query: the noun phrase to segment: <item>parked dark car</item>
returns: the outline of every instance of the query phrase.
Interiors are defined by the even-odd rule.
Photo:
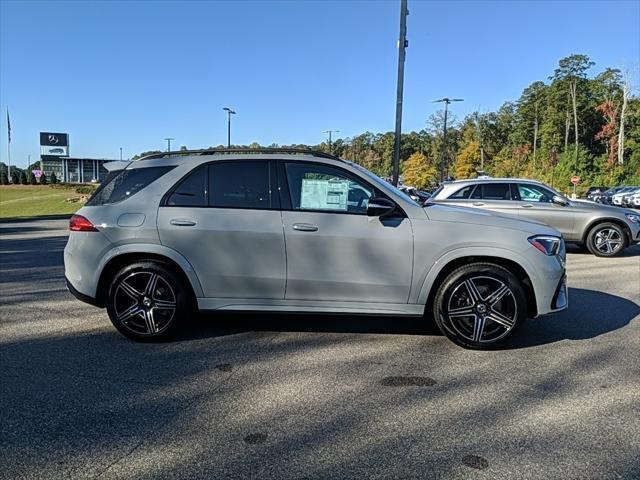
[[[606,187],[595,187],[591,186],[587,191],[585,195],[586,199],[592,201],[596,201],[595,198],[602,195],[607,189]]]
[[[622,189],[626,187],[612,187],[604,192],[598,196],[595,197],[594,201],[605,204],[610,205],[611,203],[611,197],[622,190]]]

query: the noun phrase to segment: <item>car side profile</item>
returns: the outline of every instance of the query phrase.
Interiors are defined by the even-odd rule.
[[[444,334],[457,344],[471,348],[489,348],[507,339],[525,319],[568,308],[564,244],[558,231],[540,224],[467,208],[433,205],[424,207],[362,167],[324,153],[293,150],[228,150],[183,151],[152,155],[137,161],[107,164],[111,172],[88,202],[70,219],[70,235],[64,251],[65,273],[69,290],[81,300],[106,309],[113,324],[124,335],[137,341],[171,336],[195,311],[221,311],[304,312],[432,317]]]
[[[596,256],[611,257],[620,254],[627,246],[640,242],[640,215],[633,211],[582,200],[570,200],[549,186],[533,180],[510,178],[502,178],[462,180],[445,184],[432,196],[431,201],[442,204],[474,207],[518,216],[523,219],[542,222],[560,231],[565,241],[583,245]]]

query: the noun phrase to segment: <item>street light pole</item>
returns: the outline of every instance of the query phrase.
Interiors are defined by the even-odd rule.
[[[123,152],[123,148],[121,147],[119,148],[120,152],[120,160],[121,162],[123,158],[122,154]]]
[[[332,153],[332,133],[338,133],[341,131],[337,130],[328,130],[323,132],[324,133],[328,133],[329,152],[331,155]]]
[[[434,103],[444,103],[445,105],[444,125],[443,130],[443,140],[441,150],[441,182],[443,182],[445,178],[445,166],[448,173],[448,166],[446,160],[447,134],[448,105],[453,102],[461,102],[465,100],[461,99],[451,99],[446,97],[441,99],[434,101]]]
[[[167,152],[170,152],[171,150],[171,140],[174,140],[174,138],[168,137],[164,139],[167,141]]]
[[[394,186],[398,186],[399,174],[399,164],[401,136],[402,111],[403,101],[404,66],[405,60],[405,51],[408,44],[406,37],[406,17],[408,13],[407,4],[407,0],[401,0],[400,25],[400,30],[398,44],[398,59],[397,82],[396,114],[393,158],[392,181]]]
[[[231,133],[231,115],[233,115],[237,113],[231,109],[227,107],[224,107],[223,110],[227,112],[228,116],[227,127],[227,148],[231,147],[230,137]]]

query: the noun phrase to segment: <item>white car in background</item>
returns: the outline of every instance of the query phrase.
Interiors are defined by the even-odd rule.
[[[612,196],[611,199],[611,204],[617,206],[622,206],[623,204],[623,197],[627,195],[631,192],[635,192],[638,188],[637,186],[627,186],[629,187],[625,187],[617,193]]]

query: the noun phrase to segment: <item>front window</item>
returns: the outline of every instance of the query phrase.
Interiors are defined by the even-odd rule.
[[[385,189],[393,191],[393,193],[404,199],[404,200],[417,206],[421,206],[414,200],[408,195],[397,188],[390,183],[384,180],[376,175],[365,168],[357,164],[349,162],[351,166],[357,169],[361,173],[365,175],[369,180],[378,185],[382,187],[383,192]],[[433,199],[435,196],[439,191],[438,189],[432,196]]]
[[[366,214],[369,201],[374,195],[373,189],[347,175],[341,170],[328,166],[303,163],[286,163],[285,167],[292,208],[296,210],[323,211]]]
[[[537,185],[529,184],[518,184],[517,187],[518,194],[521,200],[525,202],[552,203],[555,194],[551,191],[543,187]]]

